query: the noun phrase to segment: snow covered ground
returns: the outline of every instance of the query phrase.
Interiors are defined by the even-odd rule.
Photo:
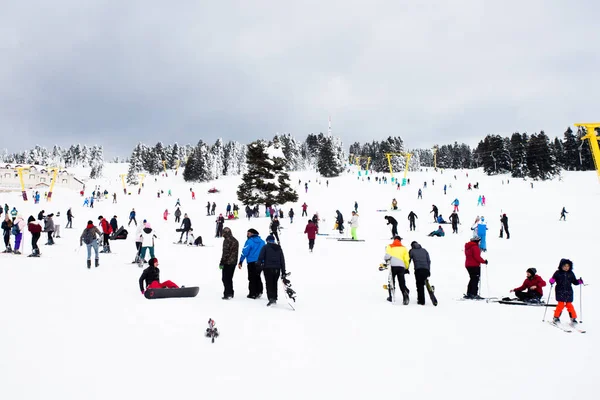
[[[235,192],[241,178],[224,178],[214,182],[190,185],[178,177],[147,179],[141,195],[123,196],[119,174],[126,172],[127,164],[107,164],[100,185],[118,193],[117,206],[109,199],[97,203],[94,209],[84,208],[78,193],[56,189],[52,203],[24,204],[17,193],[0,193],[0,204],[16,205],[25,218],[40,211],[61,212],[62,237],[55,246],[41,246],[42,258],[0,254],[3,287],[0,293],[0,385],[3,399],[65,399],[190,398],[246,399],[369,399],[374,398],[473,399],[592,399],[597,377],[599,313],[597,252],[593,245],[597,232],[593,216],[600,199],[600,187],[594,172],[564,173],[561,181],[531,183],[500,176],[488,177],[478,171],[455,171],[410,173],[411,184],[397,192],[394,186],[358,180],[355,172],[316,185],[314,172],[292,173],[291,178],[300,195],[294,224],[284,218],[281,239],[294,289],[298,292],[296,311],[289,310],[282,292],[276,309],[265,307],[267,299],[248,300],[246,264],[234,276],[235,299],[223,302],[220,269],[221,239],[214,239],[214,217],[206,217],[206,201],[217,202],[217,212],[224,212],[227,202],[237,202]],[[466,290],[468,276],[464,266],[464,244],[471,237],[470,226],[477,214],[489,220],[487,268],[483,268],[482,295],[501,297],[522,283],[527,268],[534,267],[547,282],[563,257],[573,259],[575,275],[585,278],[583,325],[589,333],[565,333],[542,322],[544,309],[457,301]],[[135,249],[133,237],[111,244],[114,254],[102,255],[100,268],[85,268],[85,249],[79,249],[78,240],[86,221],[116,215],[124,225],[132,207],[158,231],[156,255],[160,261],[161,279],[188,286],[201,286],[197,298],[147,301],[139,292],[138,279],[142,270],[132,263]],[[416,239],[429,251],[439,307],[417,305],[413,272],[406,277],[411,293],[411,305],[389,304],[382,286],[387,280],[387,272],[377,271],[391,234],[379,209],[387,208],[395,196],[402,211],[394,213],[406,246]],[[310,215],[318,211],[322,219],[321,232],[331,232],[336,208],[349,220],[354,201],[359,201],[360,227],[357,234],[367,242],[349,243],[317,237],[314,254],[309,252],[299,205],[306,201]],[[172,215],[167,223],[161,220],[165,208],[172,213],[177,197],[209,248],[189,248],[173,244],[177,239]],[[460,198],[461,233],[453,236],[449,224],[444,239],[425,236],[436,227],[429,212],[433,203],[448,218],[454,197]],[[268,218],[226,222],[242,246],[247,228],[254,227],[266,238]],[[203,335],[209,318],[213,318],[222,334],[213,345]],[[500,211],[508,214],[511,240],[498,239]],[[413,209],[418,216],[416,233],[409,233],[407,215]],[[73,206],[74,230],[65,230],[67,207]],[[486,195],[487,206],[476,207],[478,194]],[[479,182],[481,189],[467,192],[467,182]],[[558,222],[563,205],[569,212],[566,222]],[[417,200],[417,190],[428,180],[422,200]],[[25,234],[25,255],[31,252],[30,235]],[[575,287],[575,305],[579,313],[579,288]],[[212,185],[222,190],[217,194],[206,194]],[[191,201],[190,186],[196,191],[196,201]],[[155,194],[160,188],[166,192],[159,200]],[[443,194],[444,183],[454,186]],[[304,194],[304,182],[310,180],[308,191]],[[173,198],[165,195],[172,188]]]

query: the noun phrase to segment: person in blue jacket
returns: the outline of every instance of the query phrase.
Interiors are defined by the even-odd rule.
[[[454,210],[452,211],[457,212],[459,211],[459,201],[456,197],[451,204],[452,205],[454,206]]]
[[[242,250],[240,260],[238,264],[240,270],[245,259],[247,262],[248,276],[249,286],[248,284],[249,292],[247,298],[256,299],[260,298],[263,293],[263,284],[260,275],[259,267],[257,262],[259,257],[260,252],[265,243],[259,235],[258,231],[252,228],[247,231],[247,239]]]
[[[484,217],[482,216],[477,226],[477,234],[481,239],[479,243],[479,246],[482,251],[485,252],[487,251],[486,239],[487,231],[487,224],[485,221]]]

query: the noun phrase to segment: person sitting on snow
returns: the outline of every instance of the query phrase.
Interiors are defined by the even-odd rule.
[[[160,275],[160,271],[158,267],[159,263],[156,258],[151,258],[148,263],[149,267],[144,270],[139,280],[139,285],[142,295],[147,289],[170,288],[179,288],[179,286],[169,280],[161,283],[159,275]],[[146,284],[144,288],[144,280]]]
[[[540,302],[543,295],[543,287],[546,286],[546,282],[538,275],[536,275],[537,271],[535,268],[529,268],[526,272],[526,279],[520,287],[510,290],[511,294],[514,292],[517,298],[522,301],[529,302]]]
[[[441,225],[439,225],[437,230],[434,231],[429,234],[428,236],[433,237],[433,236],[440,237],[444,237],[445,235],[445,233]]]

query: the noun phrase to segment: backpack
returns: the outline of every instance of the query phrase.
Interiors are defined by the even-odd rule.
[[[11,233],[14,235],[18,235],[20,233],[20,229],[18,225],[18,223],[12,226]]]
[[[90,229],[86,229],[83,236],[83,242],[86,244],[90,244],[95,238],[95,236],[93,232],[93,228],[88,228]]]

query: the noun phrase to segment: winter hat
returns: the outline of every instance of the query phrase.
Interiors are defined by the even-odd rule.
[[[479,219],[483,222],[485,221],[485,220],[483,216]]]
[[[530,268],[525,271],[529,273],[530,273],[532,277],[536,275],[537,271],[535,268]]]
[[[146,223],[145,226],[145,228],[151,229],[151,224],[150,223]]]
[[[572,271],[573,267],[573,264],[571,260],[562,258],[564,259],[561,259],[559,265],[559,269],[562,269],[563,266],[567,264],[569,264]]]
[[[27,221],[29,223],[36,220],[35,219],[33,216],[32,216],[30,216]]]
[[[148,262],[149,266],[154,267],[158,261],[157,258],[151,258]]]
[[[259,232],[252,228],[250,228],[247,232],[252,234],[255,235],[259,235]]]
[[[273,235],[269,235],[268,237],[267,235],[266,242],[273,243],[275,242],[275,239]]]
[[[470,240],[473,241],[479,241],[482,239],[477,235],[476,235]]]
[[[403,238],[398,235],[397,235],[392,239],[396,240],[400,240],[400,242]]]

